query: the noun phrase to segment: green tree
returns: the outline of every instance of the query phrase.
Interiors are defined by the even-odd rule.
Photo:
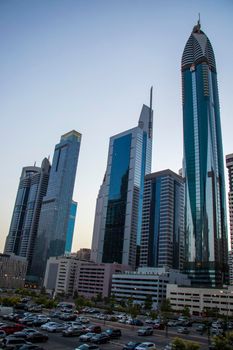
[[[132,318],[136,318],[140,312],[141,311],[141,307],[140,304],[135,304],[133,303],[129,305],[127,309],[128,311],[128,312]]]
[[[170,312],[172,311],[171,302],[170,304],[170,299],[164,299],[161,304],[160,307],[161,312]]]
[[[188,306],[186,305],[185,305],[182,311],[182,315],[188,317],[190,317],[190,310]]]
[[[151,310],[149,314],[149,317],[153,320],[154,320],[158,317],[158,313],[154,310]]]
[[[176,338],[172,341],[172,345],[174,345],[175,349],[178,350],[186,350],[186,348],[185,343],[183,339],[176,337],[178,338]]]
[[[144,303],[144,308],[147,310],[151,310],[153,303],[152,297],[151,295],[147,295],[145,300]]]

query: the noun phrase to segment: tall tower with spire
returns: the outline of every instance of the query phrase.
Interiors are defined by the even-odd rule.
[[[110,139],[107,168],[99,193],[97,200],[95,218],[92,246],[91,259],[97,262],[111,263],[116,262],[134,267],[138,265],[139,261],[141,234],[142,210],[143,199],[144,179],[145,175],[151,172],[152,137],[153,129],[152,89],[151,87],[150,96],[150,107],[143,105],[139,119],[138,126],[111,137]]]
[[[226,214],[224,168],[219,102],[216,66],[214,52],[209,39],[201,29],[200,20],[193,30],[185,46],[182,58],[181,68],[182,76],[183,116],[184,158],[185,192],[185,268],[192,280],[193,284],[201,286],[207,285],[212,287],[219,286],[228,281],[228,268],[227,255],[228,255]]]

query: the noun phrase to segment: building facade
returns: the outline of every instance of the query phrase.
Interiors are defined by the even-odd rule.
[[[135,272],[131,272],[119,273],[112,275],[112,288],[111,292],[118,301],[123,300],[127,302],[130,298],[136,303],[143,304],[148,296],[152,297],[153,304],[153,308],[158,310],[161,303],[165,298],[166,300],[167,287],[169,283],[179,283],[183,285],[190,285],[190,281],[187,276],[183,274],[176,270],[170,269],[167,266],[162,268],[140,268]]]
[[[72,199],[78,160],[81,138],[81,134],[74,130],[67,133],[61,137],[60,143],[55,146],[55,148],[46,196],[43,199],[41,210],[34,256],[32,261],[31,276],[28,277],[32,280],[36,280],[38,284],[42,285],[42,283],[46,267],[47,259],[52,256],[59,256],[64,255],[69,221],[72,203]]]
[[[73,295],[75,276],[76,271],[79,261],[77,257],[69,256],[62,256],[60,257],[50,257],[47,262],[45,275],[44,282],[44,286],[47,292],[55,295],[58,294]]]
[[[230,229],[230,242],[229,261],[228,259],[229,265],[229,280],[231,285],[233,285],[233,153],[231,154],[226,155],[226,166],[228,170],[228,183],[229,187],[228,196],[229,219]]]
[[[82,249],[78,250],[76,254],[80,261],[81,260],[90,261],[91,255],[91,249],[87,248],[80,248]]]
[[[39,220],[41,207],[43,198],[46,194],[50,170],[50,165],[49,160],[45,158],[42,163],[41,167],[32,166],[24,167],[22,170],[14,208],[9,231],[5,244],[4,253],[12,253],[27,258],[28,262],[28,268],[30,271],[31,261],[33,255]]]
[[[141,241],[140,266],[157,267],[167,266],[176,269],[182,269],[184,254],[183,248],[184,242],[184,182],[182,177],[168,169],[150,174],[145,177],[144,189],[143,206]]]
[[[185,196],[185,270],[192,279],[192,283],[201,286],[219,286],[228,281],[228,252],[224,172],[220,115],[216,67],[214,53],[210,41],[200,27],[200,22],[194,28],[187,42],[183,53],[181,66],[182,78],[183,110],[184,160]]]
[[[152,136],[152,122],[153,118],[152,103],[152,89],[151,91],[151,103],[150,108],[144,105],[143,106],[137,127],[118,134],[110,138],[107,168],[97,201],[92,246],[92,252],[91,259],[96,262],[111,263],[116,262],[120,264],[129,265],[133,267],[138,264],[137,259],[139,253],[141,238],[141,231],[142,209],[144,182],[144,176],[150,172],[151,168]]]
[[[23,257],[17,256],[14,254],[0,254],[0,288],[10,288],[8,289],[23,288],[24,286],[27,269],[27,259]]]
[[[71,206],[70,208],[70,212],[67,231],[66,237],[65,254],[67,254],[71,253],[73,238],[75,223],[76,216],[77,210],[77,202],[76,202],[72,200]]]
[[[112,278],[113,274],[122,272],[131,269],[130,266],[114,263],[103,263],[97,264],[99,263],[80,261],[77,266],[74,287],[74,292],[77,292],[78,294],[88,298],[96,297],[97,295],[101,295],[102,298],[109,297],[111,292]]]
[[[216,309],[216,318],[218,313],[229,317],[233,316],[233,289],[232,285],[227,288],[218,289],[216,288],[194,288],[179,286],[176,284],[169,284],[167,287],[167,297],[170,301],[172,309],[178,311],[183,311],[184,307],[188,307],[191,314],[196,315],[205,315],[209,309],[212,313]]]

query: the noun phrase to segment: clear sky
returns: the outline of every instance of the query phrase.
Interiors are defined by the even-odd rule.
[[[182,163],[182,107],[180,61],[185,44],[198,18],[200,11],[202,29],[208,36],[213,46],[217,64],[223,138],[224,154],[233,152],[233,4],[233,0],[114,0],[0,0],[0,89],[1,145],[0,198],[0,251],[2,251],[8,231],[22,167],[35,164],[40,165],[43,157],[53,154],[55,144],[59,142],[61,135],[74,128],[82,134],[82,140],[73,199],[79,203],[72,251],[91,245],[96,200],[106,167],[109,137],[137,125],[142,103],[149,104],[149,86],[154,85],[154,131],[152,172],[167,168],[178,171]]]

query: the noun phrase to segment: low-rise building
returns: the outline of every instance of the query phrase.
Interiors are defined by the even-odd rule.
[[[177,270],[171,269],[167,267],[155,268],[151,268],[146,267],[142,268],[139,268],[136,272],[128,271],[124,273],[120,273],[112,275],[112,288],[111,293],[115,296],[116,300],[127,300],[131,297],[135,303],[143,304],[148,296],[152,296],[153,306],[157,310],[163,299],[166,299],[167,285],[170,283],[178,283],[184,285],[190,285],[190,281],[187,276],[181,273]]]
[[[89,298],[96,296],[99,294],[103,297],[107,297],[111,294],[112,275],[116,273],[120,273],[127,270],[132,270],[128,265],[124,265],[116,263],[100,263],[80,261],[77,267],[75,281],[74,286],[74,290],[79,294]]]
[[[174,310],[179,311],[183,310],[184,307],[188,307],[191,314],[196,315],[204,315],[207,310],[217,310],[219,314],[233,316],[233,286],[229,286],[221,289],[213,288],[193,288],[188,287],[180,286],[176,284],[171,284],[167,286],[167,298],[170,299],[171,305]]]
[[[44,281],[44,286],[47,292],[49,292],[52,294],[59,294],[63,293],[67,295],[72,295],[74,286],[75,274],[77,266],[79,262],[78,258],[75,256],[62,256],[60,257],[51,257],[48,259],[46,269]]]
[[[0,288],[10,288],[8,289],[17,288],[23,288],[24,286],[27,269],[27,259],[23,257],[19,256],[16,255],[12,253],[13,254],[0,254]]]

